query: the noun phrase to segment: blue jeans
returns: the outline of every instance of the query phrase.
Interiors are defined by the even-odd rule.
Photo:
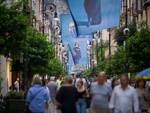
[[[84,99],[79,99],[77,102],[76,106],[77,110],[77,113],[86,113],[86,109],[87,105],[86,104],[86,100]]]

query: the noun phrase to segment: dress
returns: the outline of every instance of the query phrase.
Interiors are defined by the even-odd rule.
[[[56,100],[60,103],[60,108],[62,112],[63,113],[77,113],[76,108],[76,104],[78,97],[77,89],[75,87],[71,86],[62,86],[58,92],[56,96]]]

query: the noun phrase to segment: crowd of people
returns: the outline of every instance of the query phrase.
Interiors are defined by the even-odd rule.
[[[58,78],[52,77],[43,85],[40,76],[37,75],[33,77],[33,80],[32,87],[28,90],[26,98],[26,104],[28,109],[28,113],[146,113],[150,112],[150,87],[148,83],[147,85],[145,79],[140,79],[136,81],[136,83],[135,87],[131,86],[130,81],[127,74],[121,74],[119,78],[109,79],[108,79],[106,74],[104,73],[106,72],[100,72],[90,79],[82,76],[76,77],[78,76],[67,76]]]

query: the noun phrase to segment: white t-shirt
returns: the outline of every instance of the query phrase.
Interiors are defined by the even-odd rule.
[[[15,88],[18,90],[19,90],[19,83],[20,82],[16,81],[14,83]]]

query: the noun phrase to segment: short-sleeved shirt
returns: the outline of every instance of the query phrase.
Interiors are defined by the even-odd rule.
[[[92,96],[91,108],[92,107],[94,107],[98,106],[96,107],[108,108],[108,106],[109,100],[108,100],[111,94],[111,88],[107,87],[109,86],[105,84],[101,85],[100,85],[96,82],[94,83],[92,83],[91,87],[90,92]]]
[[[138,113],[139,111],[139,102],[136,90],[134,89],[135,88],[129,85],[128,86],[125,90],[120,86],[122,85],[119,85],[115,87],[112,93],[110,101],[109,106],[110,109],[114,109],[114,113]]]
[[[16,89],[19,90],[19,82],[17,81],[16,80],[14,84]]]
[[[45,105],[47,101],[48,103],[49,99],[49,93],[46,87],[44,87],[40,85],[33,85],[29,90],[27,94],[26,101],[27,105],[29,105],[29,108],[31,111],[37,113],[35,112],[40,113],[44,113],[45,109]]]
[[[78,93],[76,88],[72,86],[62,86],[58,92],[56,96],[56,100],[60,103],[61,107],[61,109],[62,113],[77,113],[76,110],[76,104],[78,97]]]

